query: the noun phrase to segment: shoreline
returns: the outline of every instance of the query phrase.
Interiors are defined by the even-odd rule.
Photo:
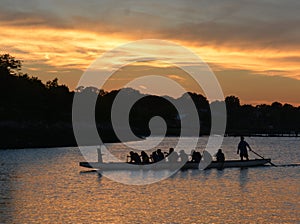
[[[75,140],[74,136],[73,135],[73,139],[67,139],[70,141],[66,141],[44,142],[43,143],[38,141],[37,142],[33,142],[31,141],[30,143],[26,142],[17,141],[17,143],[13,144],[4,144],[0,143],[0,150],[9,150],[28,149],[47,148],[52,149],[50,148],[71,147],[77,147],[78,145]],[[298,135],[271,134],[254,134],[246,135],[246,134],[242,136],[248,137],[261,138],[299,138],[300,140],[300,136]],[[106,139],[105,143],[118,143],[115,138],[111,138],[110,140]],[[238,137],[242,135],[230,134],[226,134],[225,133],[224,138],[229,137]],[[88,144],[85,146],[90,146],[99,145],[99,143],[93,143],[95,144],[90,143],[92,144]],[[174,135],[168,135],[165,137],[173,137],[175,138],[180,136]],[[198,137],[207,137],[210,135],[202,135]],[[185,136],[188,137],[194,137],[192,136]]]

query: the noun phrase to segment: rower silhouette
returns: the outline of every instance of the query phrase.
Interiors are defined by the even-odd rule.
[[[252,150],[249,144],[245,141],[243,136],[241,136],[240,139],[241,139],[238,145],[237,155],[238,154],[240,154],[241,161],[243,161],[243,157],[247,158],[245,159],[248,160],[249,160],[248,151],[247,149],[248,147],[251,152]]]

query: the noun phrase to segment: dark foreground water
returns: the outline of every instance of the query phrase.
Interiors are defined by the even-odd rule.
[[[0,223],[300,223],[300,167],[268,167],[241,169],[210,170],[206,171],[194,170],[180,172],[165,180],[153,184],[137,186],[133,185],[125,185],[100,176],[95,172],[84,172],[87,170],[78,166],[78,162],[83,160],[81,153],[77,148],[55,148],[49,149],[0,150]],[[266,157],[271,157],[274,164],[291,164],[300,162],[300,138],[248,138],[247,140],[255,150]],[[227,158],[238,158],[236,154],[236,146],[239,138],[225,138],[223,146]],[[176,142],[175,138],[168,138],[165,144],[166,149],[171,142]],[[112,144],[111,148],[116,150],[121,148],[120,144]]]

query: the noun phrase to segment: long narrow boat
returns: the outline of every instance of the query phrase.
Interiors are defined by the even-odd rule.
[[[173,163],[171,164],[167,162],[163,162],[155,163],[144,165],[131,164],[122,162],[112,162],[108,163],[96,162],[80,162],[79,166],[90,168],[98,169],[102,171],[111,171],[134,170],[161,170],[176,169],[180,166],[182,170],[191,169],[198,169],[200,163],[186,162],[182,167],[177,163]],[[207,169],[218,168],[216,169],[231,168],[241,168],[252,167],[263,166],[266,164],[271,162],[271,159],[254,159],[252,160],[243,160],[245,161],[237,160],[228,160],[222,163],[220,162],[213,161],[205,168]]]

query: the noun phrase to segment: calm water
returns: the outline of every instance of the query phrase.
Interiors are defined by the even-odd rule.
[[[7,150],[0,150],[0,223],[300,223],[300,167],[267,167],[243,169],[234,168],[221,171],[215,170],[202,171],[196,170],[179,172],[170,178],[153,184],[140,186],[120,184],[105,177],[101,177],[95,172],[83,172],[87,170],[78,166],[78,162],[83,160],[80,152],[76,147],[70,148]],[[267,157],[271,157],[274,164],[288,164],[300,162],[300,138],[246,138],[255,151]],[[236,146],[239,138],[225,138],[223,146],[227,158],[239,158],[236,154]],[[176,138],[168,138],[164,144],[165,150],[175,142]],[[113,150],[117,151],[123,147],[119,143],[108,146]],[[199,144],[199,148],[205,144],[205,138]]]

